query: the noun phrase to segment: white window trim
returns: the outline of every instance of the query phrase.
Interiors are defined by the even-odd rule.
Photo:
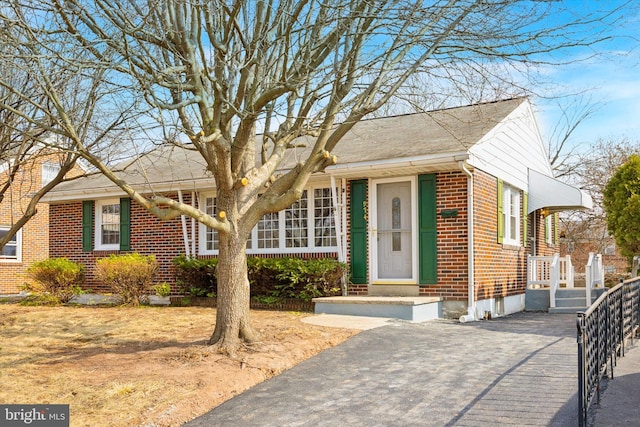
[[[22,228],[16,234],[16,257],[7,257],[0,254],[0,263],[22,263]],[[8,230],[11,226],[2,225],[1,228]]]
[[[102,220],[102,207],[106,205],[120,205],[120,199],[106,199],[104,200],[98,200],[94,203],[95,207],[94,217],[95,219],[94,235],[94,239],[95,245],[94,250],[120,250],[120,244],[102,244],[102,236],[101,232]]]
[[[520,238],[522,215],[521,213],[522,205],[520,190],[505,183],[503,185],[503,193],[502,197],[504,221],[503,222],[503,244],[510,245],[519,246],[521,245]],[[515,233],[516,239],[511,239],[511,218],[512,214],[511,209],[511,198],[512,194],[516,196],[517,200],[516,215],[515,227],[516,227]]]
[[[305,188],[307,191],[307,246],[290,248],[286,246],[285,213],[284,209],[278,212],[278,225],[279,227],[278,248],[258,248],[258,227],[257,225],[252,229],[250,237],[251,243],[251,249],[247,249],[246,253],[250,255],[271,254],[290,254],[313,253],[332,253],[337,252],[338,246],[315,246],[315,239],[314,228],[315,220],[314,197],[314,190],[318,188],[330,188],[330,183],[325,184],[317,184]],[[198,236],[198,251],[199,255],[217,255],[219,250],[206,250],[206,226],[199,223]],[[215,193],[210,192],[208,193],[201,193],[199,198],[202,202],[200,209],[204,209],[204,200],[209,197],[216,197]]]

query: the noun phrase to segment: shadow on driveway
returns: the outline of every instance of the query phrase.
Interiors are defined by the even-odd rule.
[[[185,425],[191,426],[416,426],[466,426],[505,425],[566,426],[577,425],[577,371],[574,315],[550,315],[542,313],[524,313],[487,321],[462,324],[451,321],[434,321],[417,324],[394,322],[382,327],[365,331],[224,403],[210,412]]]

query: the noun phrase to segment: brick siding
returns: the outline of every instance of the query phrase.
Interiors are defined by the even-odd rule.
[[[172,293],[176,294],[178,290],[175,284],[175,268],[172,263],[173,258],[185,253],[185,247],[181,221],[180,217],[170,220],[162,221],[149,213],[142,207],[135,203],[131,203],[131,248],[130,252],[134,252],[144,255],[154,255],[159,265],[158,273],[154,280],[156,283],[167,282],[172,286]],[[66,257],[85,266],[87,280],[84,289],[99,292],[109,292],[108,287],[95,279],[93,272],[97,260],[110,255],[124,253],[120,251],[100,251],[82,252],[82,201],[73,203],[55,204],[50,206],[50,218],[52,226],[49,234],[51,240],[58,242],[50,248],[50,257]],[[294,255],[301,258],[314,258],[323,257],[337,259],[337,253],[303,253]],[[266,257],[280,257],[289,255],[285,253],[256,255]],[[191,204],[191,195],[184,195],[183,202]],[[216,255],[204,255],[199,258],[212,258]],[[198,246],[198,234],[196,228],[196,249]],[[189,221],[189,234],[191,234],[191,226]]]
[[[517,247],[498,243],[497,216],[497,181],[495,177],[476,169],[474,173],[474,252],[476,256],[474,268],[476,300],[511,296],[524,293],[526,286],[526,270],[527,256],[531,250],[531,245]],[[468,244],[467,177],[460,171],[436,173],[437,249],[437,284],[421,284],[419,288],[420,295],[440,297],[450,301],[466,301],[468,297]],[[538,211],[540,218],[537,222],[537,250],[539,255],[553,254],[556,248],[544,242],[544,224]],[[351,285],[349,287],[349,295],[367,295],[367,285]],[[445,217],[440,213],[444,210],[454,209],[458,212],[457,216]],[[530,221],[528,228],[528,236],[521,236],[522,242],[529,241],[533,225]]]
[[[12,294],[20,292],[27,281],[26,270],[33,262],[42,260],[47,258],[49,246],[48,235],[48,205],[39,203],[36,214],[22,229],[22,243],[21,247],[22,257],[20,262],[9,260],[0,260],[0,294]],[[0,207],[0,225],[9,226],[22,216],[30,200],[28,195],[40,189],[42,180],[42,161],[47,159],[41,157],[30,161],[17,175],[10,191],[5,194],[5,198]],[[0,185],[6,181],[7,177],[5,173],[0,175]]]

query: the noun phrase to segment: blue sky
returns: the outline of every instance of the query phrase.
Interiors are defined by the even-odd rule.
[[[589,108],[592,112],[587,119],[581,122],[571,138],[570,142],[579,148],[586,148],[589,144],[598,140],[619,140],[625,137],[633,141],[640,141],[640,18],[637,14],[637,5],[632,3],[633,11],[624,12],[623,21],[618,22],[612,32],[616,37],[611,40],[597,44],[592,48],[597,56],[590,58],[592,52],[586,49],[569,52],[563,59],[570,61],[577,58],[589,58],[560,67],[550,67],[541,71],[551,84],[545,91],[567,96],[566,98],[549,99],[537,98],[532,99],[539,112],[539,124],[543,133],[549,138],[555,125],[562,120],[563,108],[570,114],[576,114],[575,108]],[[597,3],[576,0],[564,2],[577,8]],[[605,3],[608,7],[624,2],[615,1],[611,2],[597,2],[601,6]],[[578,96],[570,96],[581,92],[585,94]]]

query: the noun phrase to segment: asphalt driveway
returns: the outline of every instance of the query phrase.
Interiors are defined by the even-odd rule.
[[[441,426],[577,426],[577,357],[575,315],[536,313],[520,313],[508,317],[464,324],[441,320],[422,323],[392,322],[382,327],[364,331],[340,345],[318,355],[224,403],[207,414],[190,422],[187,426]]]

